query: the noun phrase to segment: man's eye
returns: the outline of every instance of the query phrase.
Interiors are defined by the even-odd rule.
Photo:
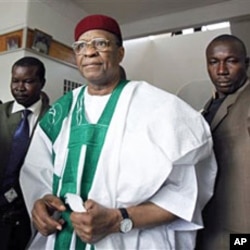
[[[26,82],[24,83],[31,84],[32,84],[36,81],[32,79],[28,79],[24,81]]]
[[[107,46],[107,42],[103,40],[99,41],[95,41],[95,46],[100,47],[106,47]]]
[[[213,65],[217,63],[217,61],[215,60],[210,60],[209,63],[211,65]]]
[[[86,43],[82,42],[83,43],[79,43],[77,47],[78,51],[80,49],[82,49],[86,47]]]
[[[227,62],[233,64],[238,63],[238,60],[233,58],[229,59],[228,58]]]

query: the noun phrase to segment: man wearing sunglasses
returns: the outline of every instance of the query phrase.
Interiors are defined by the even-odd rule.
[[[216,170],[209,127],[201,115],[175,96],[165,92],[145,82],[124,80],[121,76],[120,67],[124,54],[121,31],[118,24],[113,18],[102,15],[90,15],[81,20],[75,28],[75,41],[73,45],[79,70],[88,83],[86,87],[81,87],[64,96],[55,103],[40,124],[28,154],[22,174],[22,179],[29,174],[29,182],[23,182],[23,189],[27,190],[30,185],[35,184],[31,193],[25,192],[26,200],[30,207],[33,223],[39,232],[30,248],[35,249],[182,249],[188,250],[194,248],[196,230],[202,227],[201,210],[211,197]],[[34,154],[38,149],[41,156],[39,160]]]

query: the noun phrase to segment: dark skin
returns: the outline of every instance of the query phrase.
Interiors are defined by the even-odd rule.
[[[77,64],[81,73],[88,80],[88,90],[91,95],[105,95],[111,92],[118,83],[120,79],[120,70],[119,66],[124,54],[124,48],[113,44],[106,52],[98,52],[93,47],[89,47],[84,54],[76,56]],[[83,203],[87,211],[82,213],[76,212],[72,212],[70,218],[75,231],[82,241],[89,243],[94,243],[99,241],[103,238],[110,234],[119,232],[119,228],[122,217],[119,209],[105,207],[94,200],[89,199]],[[63,212],[66,208],[62,201],[57,197],[49,193],[35,202],[32,212],[32,219],[35,226],[38,231],[45,236],[55,233],[58,230],[62,230],[64,224],[63,220],[57,220],[51,215],[55,211]],[[146,202],[136,206],[127,207],[128,213],[133,222],[133,228],[139,228],[152,227],[163,224],[169,223],[177,218],[174,214],[150,202]],[[108,32],[101,30],[90,30],[81,35],[79,40],[89,41],[94,38],[104,38],[111,41],[115,40],[115,36]]]
[[[122,60],[124,56],[124,47],[118,47],[115,43],[116,38],[113,34],[103,30],[91,30],[86,32],[79,37],[79,40],[89,41],[94,38],[103,38],[112,42],[108,50],[104,52],[100,52],[96,51],[93,47],[89,47],[84,54],[78,55],[76,56],[76,60],[79,70],[84,77],[88,82],[88,92],[92,95],[105,95],[111,93],[120,80],[120,70],[119,65]]]
[[[12,75],[10,89],[11,87],[11,92],[16,101],[20,104],[27,108],[39,100],[41,91],[45,83],[45,79],[40,79],[38,75],[37,74],[37,67],[35,66],[14,66],[12,70]]]
[[[245,55],[244,51],[239,43],[235,41],[227,40],[222,41],[215,41],[211,43],[208,47],[206,52],[207,62],[207,69],[210,77],[216,89],[219,98],[223,98],[227,95],[234,93],[237,89],[243,85],[247,78],[247,71],[249,63],[249,58]]]
[[[93,243],[97,242],[106,236],[110,234],[119,232],[119,226],[122,219],[119,209],[105,207],[93,200],[89,199],[83,204],[87,211],[82,213],[76,212],[72,212],[70,218],[77,235],[81,238],[82,241],[89,243]],[[32,212],[32,219],[36,228],[42,235],[47,236],[58,231],[62,230],[64,222],[62,219],[56,219],[52,217],[53,211],[65,211],[66,207],[60,199],[54,195],[48,194],[35,202]],[[147,202],[136,206],[132,206],[127,208],[130,217],[133,221],[133,228],[148,228],[164,224],[169,223],[176,219],[176,216],[156,205],[150,202]]]

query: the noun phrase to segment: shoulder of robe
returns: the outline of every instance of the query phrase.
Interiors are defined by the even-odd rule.
[[[52,142],[53,143],[56,139],[61,129],[63,121],[67,118],[70,111],[73,100],[73,92],[69,92],[63,96],[56,101],[52,105],[48,111],[41,120],[39,124],[42,129]]]

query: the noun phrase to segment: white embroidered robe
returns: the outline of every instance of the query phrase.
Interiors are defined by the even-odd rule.
[[[134,229],[127,234],[118,233],[110,235],[95,244],[95,249],[149,249],[188,250],[194,249],[196,230],[203,227],[201,215],[201,211],[212,195],[217,168],[212,149],[212,140],[209,127],[199,112],[195,111],[191,107],[175,96],[159,89],[145,82],[130,81],[123,90],[119,99],[104,143],[91,189],[89,193],[90,198],[107,207],[113,208],[126,207],[150,201],[180,217],[172,223],[147,229]],[[29,211],[31,211],[34,201],[46,194],[52,192],[53,173],[61,177],[64,168],[67,155],[67,148],[70,131],[71,114],[80,90],[76,89],[72,94],[72,102],[68,102],[70,106],[60,106],[60,101],[55,103],[50,111],[52,117],[51,121],[55,126],[60,119],[60,112],[68,112],[62,123],[59,134],[53,143],[40,126],[38,126],[25,162],[21,175],[21,183]],[[30,249],[53,249],[54,235],[43,237],[38,233]],[[84,149],[82,155],[81,162],[84,158]],[[56,155],[53,162],[52,154]]]

